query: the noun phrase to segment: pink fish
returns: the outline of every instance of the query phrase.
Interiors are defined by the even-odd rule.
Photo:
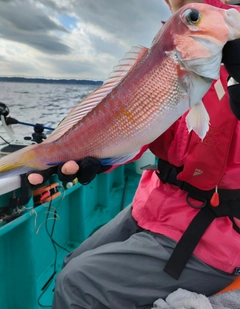
[[[24,173],[33,170],[42,170],[69,160],[74,160],[78,161],[87,156],[99,158],[103,164],[117,165],[127,162],[137,154],[142,146],[151,143],[176,121],[185,112],[190,109],[187,119],[187,125],[190,131],[192,129],[203,139],[208,129],[209,117],[201,101],[202,97],[208,91],[213,79],[218,79],[223,47],[227,41],[240,38],[240,15],[235,9],[225,10],[204,4],[194,4],[185,5],[169,19],[161,28],[155,37],[150,48],[138,46],[132,48],[118,64],[103,85],[83,99],[65,118],[56,129],[43,143],[29,146],[0,159],[0,178]]]

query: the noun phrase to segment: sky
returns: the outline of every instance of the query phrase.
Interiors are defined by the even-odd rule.
[[[103,80],[107,78],[112,69],[132,46],[141,45],[149,47],[155,35],[162,25],[161,21],[166,21],[170,15],[169,9],[163,0],[0,0],[0,76],[12,77],[49,78],[57,79],[64,78]]]

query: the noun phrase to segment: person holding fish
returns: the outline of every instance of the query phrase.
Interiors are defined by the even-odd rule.
[[[219,30],[223,20],[219,11],[215,7],[228,10],[225,19],[234,13],[231,6],[218,0],[195,1],[191,0],[165,0],[174,14],[170,21],[174,24],[168,30],[168,38],[169,48],[166,52],[170,59],[168,65],[174,67],[179,56],[188,68],[195,66],[195,72],[190,77],[186,75],[183,67],[178,67],[179,78],[182,78],[180,86],[175,84],[172,76],[162,77],[167,95],[177,96],[179,91],[191,88],[191,84],[197,83],[197,90],[191,89],[189,96],[198,97],[198,91],[206,93],[201,103],[201,96],[195,106],[181,115],[161,134],[132,157],[128,157],[129,161],[137,159],[148,148],[159,158],[157,171],[150,170],[144,171],[132,204],[96,232],[65,258],[64,266],[57,278],[52,309],[94,308],[99,309],[111,308],[118,309],[151,308],[154,301],[159,298],[166,298],[168,294],[180,288],[210,296],[232,283],[240,273],[240,181],[240,127],[238,119],[240,119],[240,77],[239,62],[240,45],[233,35],[223,50],[223,57],[219,48],[218,37],[227,34],[235,27],[233,19]],[[98,173],[105,172],[116,164],[109,161],[105,163],[93,156],[87,156],[79,164],[73,161],[36,173],[31,171],[28,175],[28,180],[32,188],[48,179],[53,172],[59,174],[60,181],[68,181],[77,177],[82,184],[88,184]],[[213,51],[217,51],[207,66],[196,63],[192,58],[196,54],[196,58],[206,59]],[[219,78],[212,73],[216,61],[220,66],[221,58],[225,66],[221,65]],[[213,14],[211,18],[216,21],[216,29],[209,29],[207,14]],[[203,28],[209,32],[213,31],[214,40],[209,42],[203,32]],[[190,31],[192,35],[182,38],[183,31]],[[178,43],[177,53],[173,53],[174,45]],[[170,36],[174,36],[174,44],[170,41]],[[183,41],[187,41],[187,45],[191,53],[186,48]],[[198,4],[203,2],[211,7]],[[199,35],[195,41],[193,35]],[[131,120],[131,115],[124,112]],[[240,7],[234,6],[239,12]]]

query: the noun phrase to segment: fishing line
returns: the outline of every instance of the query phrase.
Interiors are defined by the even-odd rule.
[[[52,235],[54,231],[56,220],[54,220],[51,233],[49,232],[47,223],[49,218],[48,218],[50,213],[53,213],[49,210],[51,210],[52,198],[49,203],[46,219],[44,222],[46,231],[52,243],[54,250],[55,254],[54,261],[53,273],[50,279],[44,287],[42,292],[39,296],[37,302],[38,300],[38,305],[41,307],[47,308],[51,308],[51,305],[44,305],[40,303],[40,300],[50,285],[52,283],[56,273],[57,255],[58,257],[58,255],[55,243],[52,240]],[[56,216],[56,213],[57,210],[56,207],[54,212]]]
[[[62,189],[62,197],[58,204],[54,208],[52,205],[52,196],[49,204],[50,205],[41,205],[44,207],[48,209],[48,210],[43,213],[45,213],[47,214],[46,219],[41,223],[40,224],[37,229],[37,220],[38,214],[35,209],[32,209],[30,213],[31,215],[35,215],[34,222],[34,230],[36,234],[36,236],[39,232],[41,228],[45,223],[46,221],[55,220],[60,220],[60,216],[57,214],[56,210],[59,205],[60,205],[63,200],[65,196],[65,191],[62,185],[57,186]],[[50,217],[49,219],[49,214],[53,214],[53,217]]]
[[[44,213],[53,214],[53,217],[49,218],[48,219],[48,215],[45,220],[37,227],[37,220],[38,214],[35,209],[32,209],[30,213],[31,215],[35,215],[34,222],[34,230],[36,234],[36,236],[39,232],[42,226],[44,225],[46,221],[55,220],[60,220],[60,216],[57,214],[56,209],[55,207],[51,206],[49,210],[49,206],[42,205],[44,206],[42,207],[47,207],[48,209],[48,211]],[[51,240],[60,248],[68,253],[70,253],[71,252],[59,244],[53,239]],[[59,186],[62,190],[62,198],[59,202],[59,204],[61,203],[65,196],[65,191],[62,185],[60,186]],[[27,209],[26,206],[25,209]],[[30,207],[29,209],[31,209]],[[51,200],[52,202],[52,199]],[[52,211],[49,211],[50,210]]]
[[[31,216],[33,214],[35,214],[34,223],[34,227],[35,233],[37,236],[41,228],[46,222],[46,221],[55,220],[53,221],[58,220],[60,220],[60,217],[57,213],[57,217],[54,217],[48,218],[48,215],[51,214],[55,215],[55,212],[49,211],[45,212],[47,215],[47,219],[44,220],[38,227],[37,229],[37,220],[38,214],[34,208],[31,212]]]
[[[46,213],[46,219],[45,221],[41,223],[40,228],[44,223],[45,225],[45,229],[52,243],[54,250],[54,255],[53,272],[49,279],[46,283],[42,289],[42,293],[39,296],[37,301],[39,306],[45,308],[52,308],[52,306],[50,305],[45,305],[41,304],[40,300],[47,290],[53,281],[57,272],[57,256],[58,258],[57,246],[66,251],[69,253],[70,251],[60,245],[53,239],[53,235],[55,227],[56,221],[61,219],[60,218],[60,217],[57,213],[57,207],[53,207],[52,204],[52,197],[51,199],[48,206],[48,211],[44,213]],[[54,220],[52,226],[51,232],[49,231],[48,226],[48,221],[53,219]],[[63,190],[62,198],[58,204],[57,206],[61,203],[65,195],[65,191],[62,185],[61,187]],[[49,214],[53,214],[53,218],[49,218]],[[37,216],[37,212],[34,210],[36,215],[35,219],[36,221]],[[38,227],[38,231],[39,233],[39,229]]]

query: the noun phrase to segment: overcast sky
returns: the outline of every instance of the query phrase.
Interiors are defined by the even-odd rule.
[[[111,71],[113,66],[135,45],[142,45],[149,47],[156,33],[161,26],[161,21],[167,20],[170,14],[164,0],[0,0],[0,76],[13,76],[55,78],[68,78],[102,80],[106,78]]]

